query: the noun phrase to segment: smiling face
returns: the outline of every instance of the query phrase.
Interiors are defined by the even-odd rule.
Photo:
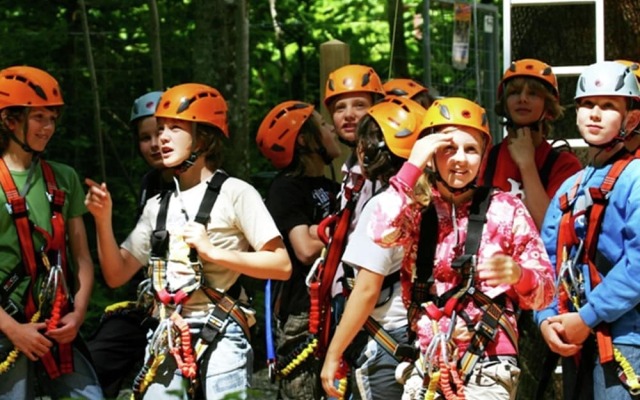
[[[138,145],[141,154],[148,165],[155,169],[159,169],[163,168],[163,162],[159,137],[160,133],[155,117],[151,116],[149,117],[145,117],[135,121],[137,133],[138,133]]]
[[[465,127],[451,127],[439,132],[448,134],[451,139],[451,143],[436,152],[435,157],[437,172],[445,183],[452,188],[457,189],[464,188],[476,178],[481,164],[484,146],[482,134],[474,129]]]
[[[190,157],[192,150],[192,145],[193,141],[192,132],[193,123],[181,120],[169,118],[158,118],[158,127],[161,153],[164,167],[169,168],[177,167]]]
[[[353,92],[337,96],[332,106],[332,114],[334,125],[339,136],[344,140],[351,143],[355,143],[356,139],[356,132],[358,124],[362,117],[366,115],[367,111],[373,104],[372,94],[365,92]]]
[[[576,119],[578,128],[581,135],[586,142],[593,145],[604,145],[612,141],[619,133],[623,123],[624,116],[626,113],[627,102],[626,98],[618,96],[591,96],[579,99],[577,106],[577,114]]]
[[[27,130],[26,137],[22,140],[31,147],[34,151],[39,152],[44,151],[49,141],[55,132],[58,115],[58,111],[43,107],[35,107],[29,110],[27,121]],[[22,123],[14,123],[11,128],[17,138],[23,138]]]

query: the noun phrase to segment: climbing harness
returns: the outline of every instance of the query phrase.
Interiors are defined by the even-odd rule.
[[[588,267],[589,280],[592,291],[602,280],[600,273],[605,276],[611,266],[607,265],[608,261],[597,251],[598,236],[610,194],[617,180],[629,163],[635,159],[633,155],[625,153],[614,162],[600,186],[588,188],[588,194],[593,202],[587,220],[587,224],[584,239],[578,238],[574,221],[583,214],[574,214],[572,209],[576,199],[578,190],[584,177],[584,171],[579,175],[571,189],[559,198],[560,208],[563,214],[559,225],[556,268],[557,273],[558,305],[559,314],[571,312],[570,306],[576,311],[586,302],[585,289],[585,278],[577,265],[585,263]],[[615,360],[618,365],[619,378],[632,395],[640,394],[640,383],[636,374],[631,365],[618,349],[613,346],[610,331],[608,324],[602,323],[595,328],[596,338],[601,365]],[[575,249],[572,256],[571,249]]]
[[[465,400],[464,388],[464,384],[458,371],[458,349],[452,339],[452,335],[455,324],[455,315],[453,315],[447,332],[440,332],[436,319],[431,321],[433,332],[437,332],[430,343],[424,355],[420,355],[420,361],[422,365],[423,381],[423,386],[419,398],[430,400],[434,399],[439,389],[446,400]]]
[[[241,288],[238,281],[225,293],[205,285],[202,264],[198,258],[196,250],[187,246],[183,241],[178,244],[170,243],[169,232],[165,229],[169,202],[173,192],[169,192],[162,195],[156,222],[156,228],[152,234],[149,264],[149,274],[153,291],[156,297],[160,321],[150,341],[149,348],[149,358],[134,380],[133,398],[140,398],[153,379],[158,369],[169,353],[174,358],[179,369],[184,377],[190,381],[189,393],[194,396],[198,385],[198,364],[208,347],[224,330],[231,317],[243,330],[246,336],[250,337],[249,326],[246,316],[235,299],[240,294]],[[188,323],[181,316],[182,307],[196,290],[201,290],[211,301],[214,305],[197,337],[192,337]],[[206,226],[222,186],[228,177],[226,173],[217,171],[210,180],[194,221]],[[170,273],[188,276],[176,284],[167,278]],[[172,265],[173,260],[181,264]],[[188,220],[183,203],[183,211]]]
[[[322,359],[329,344],[332,330],[332,323],[331,288],[345,248],[349,229],[354,211],[361,191],[366,181],[362,175],[353,174],[354,182],[352,188],[344,184],[351,174],[347,174],[343,183],[344,190],[343,194],[346,201],[345,205],[340,211],[325,218],[318,226],[318,235],[325,245],[321,256],[316,260],[306,278],[306,283],[309,288],[310,305],[309,316],[309,336],[286,358],[277,362],[276,372],[278,377],[285,378],[291,374],[313,356],[318,359]],[[344,395],[347,387],[348,365],[342,360],[335,377],[339,380],[338,389]]]
[[[7,198],[6,209],[13,219],[18,236],[22,259],[22,263],[14,268],[3,281],[0,290],[0,305],[15,318],[36,322],[43,316],[48,316],[47,330],[56,329],[60,318],[72,310],[72,298],[67,283],[68,275],[67,268],[66,229],[64,217],[62,212],[65,201],[66,193],[57,186],[55,175],[50,165],[42,159],[35,157],[30,168],[28,178],[22,193],[19,192],[4,161],[0,159],[0,184]],[[31,222],[28,217],[29,213],[26,197],[31,184],[31,178],[38,163],[40,165],[46,186],[46,194],[51,210],[51,233]],[[57,343],[57,358],[50,350],[40,358],[50,378],[54,379],[64,374],[73,372],[73,352],[71,343]],[[26,304],[23,310],[9,298],[25,274],[30,278],[26,298]],[[14,349],[0,367],[0,373],[7,370],[17,357],[18,351]],[[36,232],[43,236],[45,243],[41,251],[36,251],[32,235]],[[34,288],[37,284],[38,276],[43,270],[48,274],[36,297]],[[56,261],[53,265],[51,259]]]
[[[416,276],[411,285],[411,297],[406,303],[410,320],[416,319],[423,310],[434,324],[435,343],[431,343],[425,357],[426,369],[431,375],[431,379],[425,379],[423,389],[429,393],[438,385],[432,381],[440,379],[439,387],[447,399],[459,399],[464,398],[462,387],[469,379],[476,364],[484,355],[486,346],[494,340],[499,330],[503,330],[517,350],[517,334],[515,329],[507,318],[507,313],[512,312],[506,309],[506,294],[493,299],[476,288],[475,278],[478,252],[492,192],[489,187],[479,187],[475,191],[468,219],[467,237],[464,246],[464,253],[453,261],[451,267],[460,274],[462,282],[437,298],[430,294],[430,287],[433,282],[432,272],[438,233],[437,234],[438,219],[435,207],[431,206],[424,210],[420,228],[421,233],[416,258]],[[457,318],[462,318],[469,329],[475,332],[465,353],[458,357],[457,352],[447,349],[452,345],[451,337]],[[469,298],[482,311],[480,320],[474,323],[464,311],[464,306]],[[439,331],[437,323],[443,316],[450,319],[449,330],[446,334]],[[438,368],[443,368],[437,375],[434,371]]]

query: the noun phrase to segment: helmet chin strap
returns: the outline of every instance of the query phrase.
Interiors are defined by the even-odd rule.
[[[20,145],[20,146],[25,152],[32,153],[35,155],[41,153],[36,151],[32,148],[25,142],[20,141],[15,134],[11,133],[9,136],[11,140],[15,142]]]
[[[200,155],[202,151],[195,150],[196,145],[196,141],[197,123],[193,121],[192,126],[192,139],[191,152],[189,157],[180,164],[173,168],[175,177],[185,172],[194,165],[197,159]]]
[[[626,121],[626,115],[625,117],[625,121],[623,121],[620,127],[618,134],[608,142],[603,144],[597,145],[599,144],[594,144],[586,140],[585,141],[589,146],[595,148],[600,149],[604,151],[608,151],[612,150],[615,145],[619,143],[623,142],[635,133],[640,133],[634,129],[628,134],[625,129]]]
[[[436,176],[436,180],[440,182],[454,197],[461,195],[473,189],[477,188],[476,179],[473,180],[463,187],[461,188],[455,188],[451,186],[437,173]]]
[[[477,178],[475,178],[465,186],[461,188],[455,188],[449,185],[442,177],[436,166],[434,171],[429,168],[428,173],[434,176],[437,182],[439,182],[455,197],[463,194],[470,190],[477,188],[476,182]]]
[[[191,167],[195,164],[196,161],[200,154],[200,152],[198,152],[192,151],[189,157],[179,165],[175,167],[174,168],[174,174],[177,176],[185,172]]]
[[[544,111],[543,111],[539,118],[535,121],[529,124],[519,125],[521,124],[516,124],[510,116],[505,117],[505,126],[512,129],[516,130],[522,128],[528,127],[531,131],[539,131],[540,129],[540,124],[544,119],[545,114]]]
[[[34,156],[38,156],[41,152],[35,151],[32,147],[28,145],[27,141],[28,125],[27,118],[28,120],[29,109],[25,108],[24,116],[24,120],[22,123],[22,129],[24,137],[24,142],[22,141],[12,132],[9,135],[10,139],[17,143],[22,149],[24,151],[28,153],[33,153]]]

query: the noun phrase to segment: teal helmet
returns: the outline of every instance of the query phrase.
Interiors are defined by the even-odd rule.
[[[594,96],[617,96],[626,97],[640,101],[640,89],[637,78],[631,68],[618,62],[610,61],[603,61],[591,65],[586,68],[579,77],[574,98],[576,101],[583,97]]]
[[[139,119],[146,117],[154,116],[159,100],[163,92],[159,91],[154,91],[145,94],[137,98],[134,102],[132,106],[130,119],[130,123],[132,123]]]

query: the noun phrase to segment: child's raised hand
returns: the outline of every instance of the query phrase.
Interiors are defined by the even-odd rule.
[[[444,148],[452,143],[451,135],[440,133],[433,133],[435,134],[430,134],[416,141],[413,147],[410,155],[408,161],[422,170],[426,167],[433,169],[433,158],[437,150]]]
[[[85,199],[85,205],[90,213],[92,214],[97,221],[110,219],[112,210],[112,200],[109,192],[107,189],[106,183],[99,184],[89,178],[85,178],[85,184],[89,187]]]

